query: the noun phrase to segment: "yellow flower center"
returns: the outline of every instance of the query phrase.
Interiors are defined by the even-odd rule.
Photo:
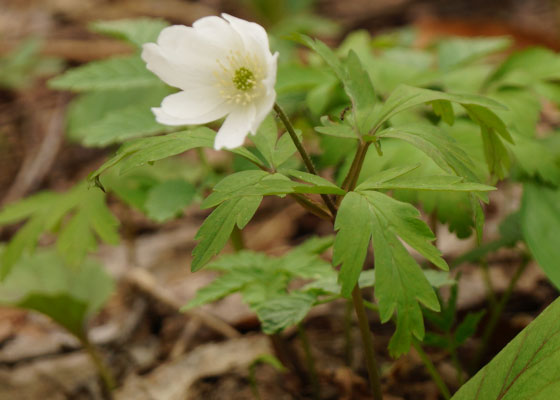
[[[264,94],[265,89],[262,82],[265,71],[259,59],[252,54],[239,51],[231,51],[228,55],[221,59],[216,60],[217,69],[213,71],[218,89],[221,96],[225,99],[227,103],[232,103],[244,106],[253,102]]]
[[[245,91],[252,89],[256,82],[253,72],[243,66],[235,71],[233,79],[233,83],[238,90]]]

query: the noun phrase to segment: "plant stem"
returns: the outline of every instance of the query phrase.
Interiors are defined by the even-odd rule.
[[[370,329],[361,292],[358,284],[356,284],[352,292],[353,305],[356,313],[364,347],[366,363],[371,388],[374,400],[382,400],[382,396],[380,378],[374,351],[373,340],[373,335]],[[359,145],[355,156],[348,174],[343,185],[343,189],[352,190],[355,188],[368,148],[371,142],[365,142],[361,141]],[[291,123],[285,113],[279,105],[275,104],[274,109],[282,121],[300,154],[309,173],[316,175],[318,174],[309,156],[299,140]],[[337,211],[337,207],[328,195],[322,194],[320,195],[331,213],[334,221]]]
[[[492,308],[490,318],[483,332],[481,344],[471,364],[471,372],[474,373],[486,351],[497,324],[502,313],[513,292],[514,288],[522,274],[528,265],[530,258],[524,254],[521,264],[517,268],[506,290],[496,305]]]
[[[342,187],[345,190],[350,191],[354,189],[357,183],[365,158],[368,149],[371,142],[360,142],[356,151],[355,155],[348,173],[343,182]],[[339,201],[341,201],[342,197],[339,197]]]
[[[313,214],[323,219],[328,219],[326,220],[332,221],[332,215],[328,213],[328,211],[318,204],[312,201],[303,195],[298,193],[291,193],[290,197],[294,198],[300,205],[309,211]]]
[[[436,368],[425,352],[418,340],[415,338],[413,338],[412,342],[415,349],[419,355],[427,370],[443,396],[447,400],[451,398],[451,395],[449,390]]]
[[[304,352],[312,388],[313,395],[313,399],[316,400],[320,399],[320,388],[316,366],[315,360],[312,353],[308,337],[302,322],[297,325],[298,330],[298,334],[301,341]]]
[[[481,259],[482,274],[487,291],[488,299],[491,309],[491,313],[495,313],[498,302],[497,301],[489,271],[489,268],[486,256]]]
[[[382,400],[382,396],[380,378],[373,345],[373,335],[370,329],[365,309],[361,292],[358,284],[356,284],[352,292],[352,297],[354,308],[356,313],[361,334],[364,347],[366,363],[369,377],[369,381],[374,400]]]
[[[86,333],[81,337],[79,337],[80,342],[90,357],[94,364],[97,370],[102,383],[103,393],[107,399],[113,399],[112,391],[116,386],[113,376],[109,369],[106,365],[95,347],[91,343],[88,339]]]
[[[241,230],[236,226],[238,225],[234,225],[233,229],[230,236],[230,239],[235,252],[239,252],[245,248],[243,236]]]
[[[275,102],[274,109],[286,128],[296,148],[300,154],[307,169],[311,174],[318,175],[310,157],[301,143],[292,125],[287,116],[281,107]],[[330,197],[325,194],[321,194],[321,197],[325,203],[332,215],[333,219],[336,215],[336,207],[334,203]]]
[[[345,305],[344,324],[345,353],[346,362],[349,367],[352,368],[353,360],[353,354],[354,344],[352,338],[352,316],[353,306],[351,301],[347,300]]]
[[[457,346],[456,346],[454,337],[451,333],[447,332],[446,336],[448,341],[451,345],[449,351],[451,358],[452,364],[454,365],[456,372],[456,376],[459,386],[462,386],[464,382],[464,369],[459,359],[457,351]]]

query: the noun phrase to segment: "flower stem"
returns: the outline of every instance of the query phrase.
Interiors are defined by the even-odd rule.
[[[357,283],[352,292],[352,297],[354,308],[356,313],[364,347],[366,363],[369,377],[369,381],[374,400],[382,400],[382,396],[380,378],[373,345],[373,336],[370,329],[361,292],[358,284]]]
[[[81,337],[79,337],[80,342],[90,357],[94,364],[97,370],[103,386],[102,389],[104,395],[106,399],[110,400],[113,398],[112,391],[116,386],[113,376],[109,369],[106,365],[95,347],[91,343],[88,339],[86,333]]]
[[[356,313],[364,347],[366,362],[371,389],[373,394],[374,400],[382,400],[381,383],[374,350],[372,333],[369,327],[367,316],[365,312],[364,301],[358,284],[357,283],[352,292],[353,305]],[[318,174],[309,156],[299,140],[292,125],[284,111],[279,105],[275,103],[274,109],[286,128],[302,158],[307,169],[311,174],[318,175]],[[361,141],[359,145],[351,167],[343,185],[343,189],[353,190],[356,185],[370,142],[365,142]],[[327,195],[321,194],[323,200],[331,213],[334,221],[337,211],[337,207],[331,198]]]
[[[370,142],[360,142],[356,151],[355,155],[348,173],[343,182],[342,187],[345,190],[350,191],[354,189],[357,183],[369,145],[372,143]]]
[[[284,125],[302,158],[305,165],[310,174],[318,175],[317,171],[314,166],[310,157],[307,153],[305,149],[299,139],[292,125],[287,116],[281,107],[276,103],[274,105],[274,109]],[[334,203],[330,197],[325,194],[321,194],[321,197],[325,203],[331,213],[333,218],[336,216],[336,207]]]
[[[528,265],[530,259],[528,256],[524,255],[521,263],[516,270],[505,292],[495,306],[491,309],[491,313],[489,321],[486,325],[482,337],[482,342],[471,364],[471,372],[474,373],[486,351],[490,340],[495,330],[496,326],[503,311],[512,294],[516,284]]]
[[[423,349],[421,345],[417,339],[413,338],[412,342],[415,349],[419,355],[427,370],[443,396],[447,400],[451,398],[451,395],[449,390],[436,368]]]
[[[302,323],[297,324],[298,331],[298,335],[301,341],[305,356],[308,371],[311,382],[312,389],[313,399],[317,400],[320,399],[320,388],[316,366],[315,360],[311,351],[311,347],[309,341],[306,331]]]

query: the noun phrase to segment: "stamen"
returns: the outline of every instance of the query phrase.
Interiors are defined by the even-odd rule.
[[[264,69],[258,59],[258,58],[251,54],[238,51],[231,51],[228,55],[221,59],[217,59],[216,62],[218,69],[213,71],[218,89],[221,96],[229,103],[239,104],[245,106],[264,94],[264,85],[261,83],[264,78]]]

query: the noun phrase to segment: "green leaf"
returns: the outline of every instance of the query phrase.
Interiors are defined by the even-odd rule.
[[[3,225],[12,224],[25,219],[36,213],[38,211],[47,203],[51,203],[56,196],[56,193],[44,191],[16,202],[6,205],[0,211],[0,224]]]
[[[38,252],[19,261],[13,272],[0,287],[0,304],[19,307],[38,311],[46,315],[78,337],[85,335],[85,324],[88,318],[102,307],[115,287],[113,281],[97,262],[87,260],[78,268],[69,268],[53,250]]]
[[[173,92],[162,82],[159,86],[122,90],[94,91],[80,94],[72,99],[66,115],[67,133],[70,139],[82,142],[86,140],[95,142],[95,137],[87,137],[91,135],[113,136],[118,137],[120,134],[118,126],[108,124],[105,120],[114,120],[119,116],[121,111],[127,110],[142,109],[153,118],[150,124],[156,122],[150,108],[159,105],[164,97]],[[140,129],[144,128],[137,125]],[[107,141],[107,137],[103,141]]]
[[[92,146],[103,147],[115,143],[119,143],[129,139],[151,135],[169,130],[169,128],[156,122],[155,118],[149,107],[142,105],[133,105],[115,112],[109,113],[102,119],[82,130],[83,139],[82,143],[87,146]]]
[[[436,100],[431,103],[435,114],[439,116],[445,122],[449,125],[454,125],[455,117],[452,105],[449,101],[445,100]]]
[[[437,47],[439,67],[444,70],[448,70],[464,64],[469,63],[475,60],[490,54],[504,50],[511,46],[511,39],[506,37],[499,37],[495,38],[452,38],[446,39],[440,42]]]
[[[428,260],[443,270],[448,270],[447,264],[441,257],[441,253],[431,243],[435,237],[425,222],[421,220],[419,211],[413,206],[407,203],[398,201],[380,192],[368,191],[362,193],[373,207],[374,213],[378,214],[378,219],[384,218],[387,225],[393,233],[397,235],[415,249]]]
[[[120,90],[143,87],[161,86],[161,81],[154,74],[147,70],[144,61],[138,56],[127,56],[125,57],[117,57],[105,60],[91,62],[85,65],[70,70],[61,75],[54,78],[49,81],[49,86],[54,89],[63,90],[70,90],[78,92],[93,90],[105,90],[120,89]]]
[[[358,136],[356,132],[349,123],[345,120],[341,123],[331,121],[328,116],[324,116],[320,119],[323,126],[318,126],[314,128],[317,132],[325,134],[331,136],[354,139],[358,139]]]
[[[372,212],[370,206],[365,198],[357,193],[353,192],[349,192],[343,199],[338,210],[335,222],[335,229],[337,232],[334,243],[333,266],[342,265],[339,276],[339,281],[342,287],[342,295],[348,298],[356,283],[362,270],[371,237],[373,233],[372,216]]]
[[[118,222],[106,206],[104,194],[99,190],[95,189],[89,190],[85,183],[80,183],[72,189],[64,193],[47,192],[38,194],[6,208],[0,215],[6,223],[12,223],[24,219],[28,219],[26,223],[13,237],[0,257],[0,280],[6,277],[21,256],[32,251],[36,245],[43,232],[51,231],[58,232],[57,247],[67,263],[77,265],[82,262],[87,252],[96,248],[98,239],[107,243],[114,244],[119,242]],[[65,219],[66,214],[71,218]]]
[[[558,322],[560,318],[560,299],[557,299],[527,327],[520,333],[489,363],[464,385],[459,390],[451,400],[494,399],[523,400],[527,399],[536,400],[556,400],[560,387],[560,339]]]
[[[248,268],[238,268],[232,273],[224,274],[216,279],[208,285],[198,290],[195,296],[191,301],[181,308],[181,311],[185,311],[218,300],[238,291],[240,291],[245,285],[258,279],[262,275],[259,270]]]
[[[146,200],[145,207],[148,217],[158,222],[163,222],[171,219],[180,214],[185,207],[192,203],[196,194],[196,189],[193,185],[186,181],[181,179],[176,179],[163,182],[153,187],[148,193]]]
[[[432,102],[436,100],[445,100],[466,105],[475,105],[489,108],[504,109],[504,106],[493,100],[483,96],[468,94],[452,94],[443,92],[403,85],[399,85],[391,94],[382,107],[377,107],[374,113],[372,113],[368,124],[372,130],[376,130],[386,121],[395,115],[410,108],[420,104]]]
[[[194,272],[200,269],[215,255],[225,246],[235,225],[237,225],[239,229],[243,229],[253,216],[262,200],[262,196],[249,196],[245,197],[239,197],[224,201],[208,216],[200,228],[195,237],[199,242],[193,251],[193,258],[191,266],[191,270]]]
[[[295,325],[301,322],[313,305],[316,299],[312,294],[294,291],[294,292],[268,300],[262,305],[256,309],[257,314],[262,325],[262,329],[265,334],[272,334],[277,333],[289,326]]]
[[[345,70],[345,74],[343,78],[343,82],[346,92],[350,98],[352,103],[354,122],[360,134],[363,135],[368,134],[371,127],[368,124],[367,118],[372,111],[377,101],[373,87],[369,76],[362,66],[360,59],[354,51],[351,49],[344,64]]]
[[[560,248],[555,239],[560,237],[560,190],[549,188],[532,183],[526,183],[524,188],[521,211],[521,224],[524,239],[530,249],[533,256],[544,271],[552,283],[558,288],[560,288],[560,268],[558,268],[558,261],[560,258]]]
[[[360,193],[350,192],[344,198],[340,206],[335,223],[335,228],[338,232],[334,244],[333,265],[342,264],[339,276],[343,296],[347,297],[357,283],[367,251],[370,239],[373,237],[376,288],[375,295],[378,300],[381,320],[386,323],[397,311],[397,329],[389,345],[390,352],[394,356],[406,353],[410,347],[412,334],[421,340],[424,335],[424,327],[419,301],[432,310],[439,310],[439,303],[433,290],[416,261],[411,256],[399,240],[398,236],[440,268],[447,269],[447,265],[436,248],[428,243],[435,238],[425,223],[419,219],[419,212],[411,205],[399,202],[385,195],[375,192]]]
[[[449,173],[464,177],[472,181],[477,181],[474,171],[474,162],[469,156],[453,138],[453,137],[444,133],[440,130],[433,126],[425,124],[410,124],[408,125],[401,125],[381,131],[377,136],[380,137],[390,137],[408,142],[423,152],[435,162],[440,168]]]
[[[274,155],[278,138],[278,129],[274,117],[270,114],[260,126],[256,134],[251,139],[265,159],[270,167],[275,167],[274,160]]]
[[[462,344],[469,338],[473,336],[476,332],[479,323],[481,319],[485,314],[487,310],[482,310],[475,313],[468,313],[461,323],[460,323],[455,332],[455,342],[457,346]]]
[[[529,48],[522,51],[515,52],[507,59],[495,71],[487,80],[487,85],[494,84],[498,84],[502,86],[521,86],[532,85],[539,81],[546,80],[558,80],[560,77],[560,58],[557,53],[551,50],[543,48]]]
[[[152,42],[156,42],[161,30],[170,25],[165,21],[160,19],[146,18],[135,18],[133,19],[124,19],[108,21],[97,21],[90,24],[89,28],[95,32],[127,41],[140,48],[145,43]]]
[[[462,177],[451,175],[439,175],[437,176],[425,176],[421,178],[398,177],[384,182],[378,182],[374,179],[370,178],[365,181],[356,188],[356,191],[387,189],[431,190],[432,191],[449,191],[484,192],[496,190],[496,188],[491,186],[470,182],[464,182]]]
[[[560,159],[553,143],[546,139],[527,138],[520,135],[515,135],[516,145],[510,147],[516,162],[516,166],[520,167],[525,175],[529,175],[532,179],[545,182],[554,185],[560,185]]]
[[[307,187],[303,187],[298,186],[294,188],[297,191],[303,193],[324,193],[333,194],[344,195],[346,192],[330,181],[326,179],[316,175],[301,171],[292,169],[283,169],[279,172],[289,176],[294,177],[303,181],[313,184],[318,190],[314,192]]]
[[[93,181],[109,168],[119,165],[121,174],[134,168],[148,163],[153,162],[179,154],[194,148],[203,147],[213,147],[214,143],[215,132],[207,127],[198,127],[196,128],[165,135],[134,140],[123,145],[112,158],[107,161],[95,171],[89,175],[88,180]]]
[[[376,99],[372,83],[368,74],[364,69],[358,56],[353,50],[350,51],[344,63],[340,62],[334,52],[323,43],[303,35],[296,35],[296,40],[310,48],[320,55],[323,59],[332,69],[343,84],[344,88],[352,103],[353,109],[354,124],[362,135],[368,133],[369,127],[367,123],[367,116],[372,110],[376,102]]]
[[[214,191],[202,202],[202,208],[207,208],[215,206],[229,199],[247,196],[258,196],[278,194],[278,195],[292,193],[297,184],[285,176],[279,173],[271,174],[267,172],[259,170],[246,170],[227,176],[214,187]]]

